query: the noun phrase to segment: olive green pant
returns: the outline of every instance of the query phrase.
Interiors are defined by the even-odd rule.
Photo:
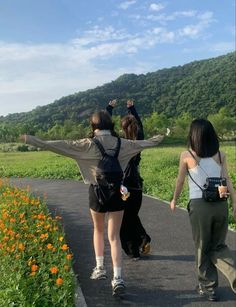
[[[211,291],[218,286],[218,278],[217,269],[219,269],[226,277],[229,281],[232,289],[236,294],[236,262],[231,251],[229,249],[225,243],[226,236],[228,229],[228,206],[227,201],[211,202],[207,202],[202,199],[191,199],[188,205],[188,209],[195,247],[195,252],[197,271],[199,283],[207,290]]]

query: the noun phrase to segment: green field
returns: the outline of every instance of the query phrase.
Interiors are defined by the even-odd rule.
[[[76,163],[74,160],[49,152],[37,151],[39,152],[14,152],[0,153],[0,177],[30,177],[58,179],[71,179],[82,180]],[[163,200],[170,201],[174,190],[175,182],[178,170],[179,156],[184,147],[163,147],[161,146],[154,149],[143,150],[141,164],[141,173],[144,180],[144,193],[157,197]],[[234,186],[236,189],[236,150],[234,145],[225,145],[221,146],[221,150],[225,152],[227,156],[228,168]],[[179,205],[186,208],[188,196],[187,186],[186,185],[179,201]],[[232,227],[236,228],[231,214],[229,222]]]

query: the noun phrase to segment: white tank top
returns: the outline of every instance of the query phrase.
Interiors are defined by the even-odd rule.
[[[199,161],[200,167],[198,164],[196,167],[189,169],[189,172],[195,181],[202,187],[204,186],[207,177],[220,177],[221,175],[221,166],[212,158],[203,158]],[[198,198],[202,198],[202,192],[199,187],[195,184],[189,176],[188,175],[189,194],[189,198],[192,199]]]

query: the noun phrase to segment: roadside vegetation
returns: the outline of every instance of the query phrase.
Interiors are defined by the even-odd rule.
[[[15,187],[10,187],[6,181],[0,180],[0,257],[1,261],[0,270],[0,306],[20,306],[25,307],[29,306],[42,307],[57,306],[74,307],[75,278],[72,268],[72,255],[66,243],[59,216],[52,217],[48,211],[45,201],[31,195],[29,189],[21,190]]]

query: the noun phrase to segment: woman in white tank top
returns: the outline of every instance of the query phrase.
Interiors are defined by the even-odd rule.
[[[228,228],[228,207],[227,200],[214,202],[206,202],[202,197],[202,191],[201,189],[206,181],[206,177],[225,177],[227,181],[227,187],[232,203],[234,216],[236,219],[236,196],[231,179],[228,174],[225,154],[219,151],[219,143],[217,135],[212,125],[208,120],[202,119],[196,119],[191,124],[188,139],[188,151],[181,152],[179,166],[179,171],[172,201],[170,203],[170,208],[174,211],[178,199],[182,191],[186,176],[188,175],[189,199],[188,209],[195,247],[197,274],[198,272],[198,281],[197,292],[211,301],[215,301],[219,299],[216,289],[218,285],[218,280],[217,269],[219,269],[228,279],[234,293],[236,293],[236,265],[231,253],[225,243],[225,240]]]

